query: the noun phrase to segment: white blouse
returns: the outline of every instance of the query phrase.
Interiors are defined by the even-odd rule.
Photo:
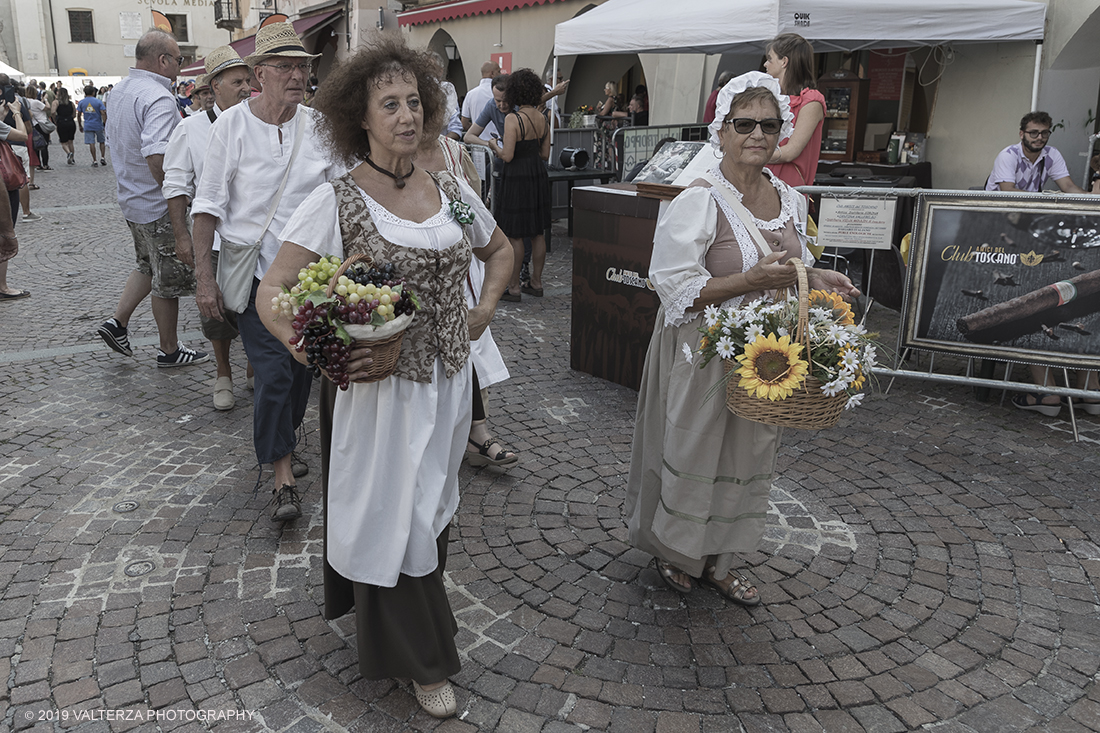
[[[742,254],[743,272],[759,262],[759,250],[740,217],[736,215],[718,190],[696,185],[684,190],[669,205],[656,226],[649,276],[665,310],[665,326],[680,326],[696,317],[699,313],[688,311],[713,275],[705,267],[706,256],[717,235],[717,217],[720,212],[726,217],[735,235]],[[798,200],[801,196],[766,169],[764,169],[781,198],[781,210],[776,218],[766,221],[753,217],[754,225],[763,230],[778,231],[800,215]],[[805,236],[799,231],[802,248],[801,259],[811,267],[814,259],[807,249]],[[721,307],[737,307],[744,296],[737,296],[723,303]],[[738,198],[742,198],[742,194],[724,180],[720,172],[712,171]]]

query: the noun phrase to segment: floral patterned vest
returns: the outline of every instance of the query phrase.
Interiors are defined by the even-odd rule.
[[[467,306],[464,288],[472,254],[467,232],[464,226],[462,239],[441,251],[401,246],[388,241],[379,234],[360,190],[349,173],[332,181],[336,196],[345,255],[367,254],[378,264],[394,263],[398,272],[416,293],[422,305],[405,334],[395,374],[409,380],[430,384],[436,355],[442,358],[447,378],[451,377],[465,365],[470,353]],[[454,177],[445,172],[430,172],[437,185],[451,201],[460,200],[460,191]]]

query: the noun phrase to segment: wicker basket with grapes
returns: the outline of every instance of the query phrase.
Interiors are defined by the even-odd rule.
[[[289,340],[298,351],[306,353],[308,362],[316,375],[323,370],[343,391],[349,387],[347,363],[353,342],[370,342],[372,362],[363,381],[370,382],[385,379],[395,371],[404,334],[420,305],[417,296],[399,275],[392,263],[374,267],[370,256],[354,255],[343,262],[337,256],[326,256],[300,271],[297,285],[282,292],[272,300],[272,311],[293,318],[294,336]]]

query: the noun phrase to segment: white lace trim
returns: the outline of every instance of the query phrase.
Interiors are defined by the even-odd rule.
[[[797,213],[797,207],[790,190],[782,180],[775,176],[770,169],[764,167],[764,171],[779,195],[781,203],[781,210],[779,216],[769,221],[760,220],[751,214],[754,223],[758,228],[773,231],[777,231],[783,228],[786,222],[794,218]],[[734,187],[724,176],[720,170],[720,165],[716,165],[708,172],[732,193],[738,200],[743,202],[743,194]],[[722,201],[722,196],[715,196],[717,200]],[[736,217],[739,222],[741,217]]]
[[[367,194],[362,188],[357,186],[359,192],[370,211],[372,218],[376,221],[382,221],[394,225],[413,229],[424,228],[434,228],[448,223],[455,218],[449,208],[449,201],[445,193],[439,188],[441,203],[440,210],[430,218],[422,222],[415,222],[398,217],[389,211]]]
[[[712,186],[707,190],[725,216],[733,231],[742,254],[744,272],[756,265],[760,259],[760,253],[755,241],[742,220],[732,208],[724,196]],[[793,220],[797,212],[797,205],[789,188],[769,170],[764,168],[772,184],[780,196],[781,208],[779,216],[769,221],[764,221],[752,216],[753,223],[759,228],[775,232],[783,228],[788,220]],[[728,189],[739,201],[743,201],[743,194],[727,181],[720,171],[717,165],[708,172]],[[804,239],[800,238],[803,254],[808,254]]]
[[[702,290],[711,279],[711,275],[701,275],[690,278],[672,297],[671,302],[665,306],[665,327],[677,327],[686,323],[696,317],[699,313],[689,313],[688,310],[699,296]]]

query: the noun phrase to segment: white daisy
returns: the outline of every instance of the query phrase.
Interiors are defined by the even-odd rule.
[[[850,396],[845,406],[845,409],[851,409],[861,404],[864,397],[864,393],[860,393]]]
[[[781,326],[778,327],[776,332],[778,337],[781,338],[789,334],[788,328]]]
[[[705,320],[708,328],[713,327],[718,322],[719,316],[719,309],[714,304],[706,306],[704,313]]]
[[[841,358],[840,363],[846,369],[853,370],[859,366],[859,357],[857,353],[854,349],[848,349]]]
[[[717,341],[716,348],[718,355],[724,359],[729,359],[733,357],[735,353],[735,346],[732,340],[728,336],[723,336]]]
[[[760,324],[754,323],[747,328],[745,334],[745,339],[746,343],[752,343],[759,338],[764,336],[763,328]]]
[[[682,343],[682,351],[688,363],[692,363],[692,350],[688,343]]]
[[[824,394],[829,397],[834,397],[844,391],[845,385],[838,380],[834,380],[823,385],[821,389]]]
[[[877,349],[873,346],[869,345],[864,349],[863,356],[863,361],[866,368],[869,368],[874,366],[877,356]]]
[[[850,338],[850,334],[841,325],[834,323],[828,327],[826,338],[830,343],[845,344],[849,342]]]

